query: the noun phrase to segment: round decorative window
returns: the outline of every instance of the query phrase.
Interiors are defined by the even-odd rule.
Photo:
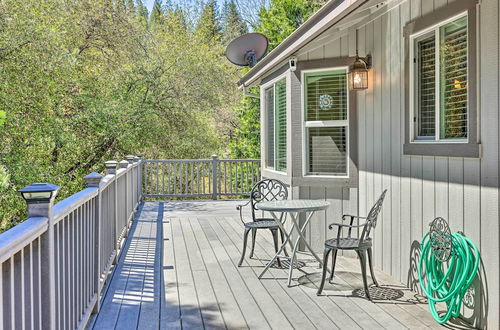
[[[324,94],[319,97],[319,106],[321,110],[329,110],[332,108],[333,104],[333,99],[330,95],[326,94]]]

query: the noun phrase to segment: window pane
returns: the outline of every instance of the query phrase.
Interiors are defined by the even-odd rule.
[[[305,79],[306,91],[305,89],[307,121],[347,120],[347,74],[345,70],[338,70],[327,72],[306,74]]]
[[[281,171],[286,171],[286,152],[287,154],[286,141],[287,136],[286,133],[286,82],[284,79],[276,83],[275,88],[275,101],[276,129],[276,170]]]
[[[441,139],[467,138],[467,122],[467,17],[463,17],[440,28],[441,41],[440,50],[441,48],[440,63],[441,68],[440,89],[440,97],[441,109],[440,113]]]
[[[420,137],[435,137],[435,53],[435,37],[431,36],[417,42],[418,56],[418,117],[418,130],[417,135]]]
[[[265,90],[265,101],[266,123],[266,131],[267,129],[266,138],[267,143],[266,158],[266,166],[274,169],[274,108],[274,88],[272,87]]]
[[[347,139],[346,135],[347,131],[347,127],[323,127],[319,128],[308,128],[309,144],[309,174],[319,174],[338,175],[347,176]]]

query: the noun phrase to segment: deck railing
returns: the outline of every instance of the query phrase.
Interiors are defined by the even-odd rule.
[[[244,160],[220,159],[216,156],[212,156],[212,159],[202,160],[146,160],[142,161],[143,180],[143,196],[148,197],[171,198],[181,198],[202,197],[216,199],[223,197],[228,197],[233,198],[241,196],[249,195],[252,187],[261,178],[260,165],[260,160]]]
[[[98,312],[102,287],[113,265],[116,261],[137,207],[141,199],[141,169],[139,157],[127,156],[128,161],[116,162],[106,162],[107,173],[104,177],[96,172],[85,176],[88,187],[54,205],[53,198],[49,202],[28,203],[28,219],[5,233],[0,234],[0,329],[56,329],[85,328],[92,312]]]
[[[260,178],[260,160],[221,160],[215,156],[208,160],[143,160],[134,156],[127,156],[127,160],[106,162],[106,176],[92,173],[84,177],[87,183],[86,188],[54,205],[57,186],[52,186],[51,198],[44,200],[26,198],[28,203],[28,219],[0,235],[0,329],[84,329],[93,313],[98,312],[104,283],[117,260],[138,206],[143,197],[209,197],[215,199],[223,196],[236,197],[248,194],[252,187]]]

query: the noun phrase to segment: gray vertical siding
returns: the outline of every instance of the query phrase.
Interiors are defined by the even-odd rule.
[[[500,142],[498,132],[499,128],[498,103],[499,88],[498,75],[499,36],[498,4],[497,0],[484,0],[481,5],[479,22],[481,55],[479,59],[480,103],[481,118],[480,123],[483,154],[481,159],[442,157],[406,156],[401,152],[404,141],[404,96],[403,83],[404,73],[402,60],[404,51],[402,28],[408,21],[429,13],[442,6],[447,5],[447,1],[413,0],[404,2],[387,13],[358,28],[360,53],[372,53],[374,60],[369,90],[358,93],[359,135],[359,211],[363,216],[383,189],[388,189],[389,194],[384,205],[381,221],[375,232],[375,260],[378,267],[405,283],[415,285],[415,245],[428,230],[428,222],[438,215],[447,218],[453,232],[462,231],[480,247],[484,266],[481,273],[483,287],[476,282],[476,292],[489,291],[482,301],[476,296],[476,303],[482,305],[474,311],[464,308],[463,315],[472,323],[482,327],[499,328],[499,192],[498,188],[499,162],[498,158]]]
[[[297,53],[299,61],[353,56],[356,48],[356,29],[358,33],[358,48],[361,56],[367,53],[373,54],[373,65],[369,77],[369,89],[357,93],[358,135],[358,188],[327,185],[322,187],[315,185],[299,187],[299,197],[329,200],[333,204],[330,209],[315,216],[308,231],[308,237],[316,249],[321,250],[323,240],[334,235],[327,228],[327,223],[338,220],[342,213],[357,213],[366,215],[374,201],[384,189],[388,190],[379,224],[374,233],[375,266],[417,290],[416,260],[419,242],[427,231],[429,221],[438,216],[448,219],[453,232],[462,231],[480,247],[482,257],[481,280],[474,284],[476,306],[474,310],[464,307],[463,316],[470,323],[483,328],[498,329],[500,324],[499,207],[499,154],[500,150],[499,81],[499,56],[500,50],[499,33],[499,0],[482,0],[478,12],[478,108],[480,112],[479,131],[483,151],[481,159],[449,157],[411,156],[403,155],[405,117],[404,112],[404,50],[403,27],[410,21],[444,6],[453,5],[453,0],[405,0],[382,15],[372,16],[370,20],[309,45],[307,49]],[[300,118],[300,102],[292,102],[292,150],[293,176],[302,173],[302,134]],[[293,90],[292,100],[300,99],[300,90]]]

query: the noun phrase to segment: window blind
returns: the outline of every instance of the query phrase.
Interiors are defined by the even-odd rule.
[[[347,150],[346,127],[323,127],[319,128],[309,128],[309,173],[319,175],[326,174],[347,175]]]
[[[325,175],[346,176],[348,167],[347,138],[348,100],[347,73],[345,69],[339,70],[310,73],[306,74],[305,79],[305,96],[307,140],[308,153],[307,157],[308,165],[308,174],[317,175]],[[322,120],[323,124],[322,127],[317,127],[315,123],[308,124],[308,122],[317,122]]]
[[[266,167],[274,168],[274,145],[275,147],[274,140],[274,125],[275,127],[274,118],[274,86],[265,90],[265,99],[266,123],[266,138],[267,142],[266,159]]]
[[[467,17],[463,17],[440,28],[441,40],[440,65],[441,65],[440,92],[441,118],[440,116],[441,134],[441,139],[466,138],[468,126],[467,121]]]
[[[276,136],[275,140],[276,146],[275,145],[276,159],[276,170],[281,171],[286,171],[287,136],[286,131],[286,81],[283,79],[276,83],[275,88],[275,106]]]
[[[307,121],[347,120],[347,76],[345,70],[340,70],[326,73],[318,73],[307,75],[306,79]]]
[[[423,137],[435,137],[435,77],[436,73],[435,56],[435,37],[431,36],[418,42],[418,62],[419,66],[418,75],[419,82],[418,97],[418,136]]]

